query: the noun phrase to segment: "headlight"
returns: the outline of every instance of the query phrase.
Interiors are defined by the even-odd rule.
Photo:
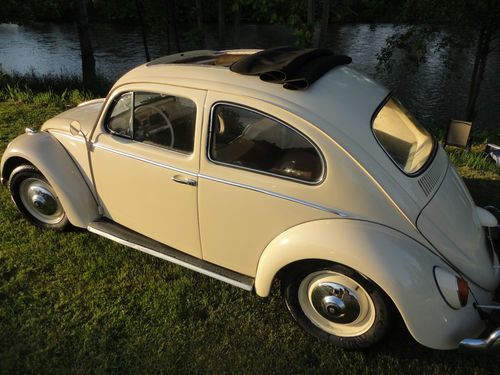
[[[434,267],[434,276],[437,286],[437,287],[446,303],[454,309],[459,309],[467,305],[469,293],[469,289],[467,281],[461,277],[444,270],[438,267]]]

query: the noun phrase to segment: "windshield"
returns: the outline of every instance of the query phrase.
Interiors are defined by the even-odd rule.
[[[373,122],[373,130],[376,137],[381,145],[399,167],[407,174],[413,174],[418,172],[426,163],[432,154],[434,147],[434,141],[432,137],[406,110],[396,99],[391,98],[379,111]]]

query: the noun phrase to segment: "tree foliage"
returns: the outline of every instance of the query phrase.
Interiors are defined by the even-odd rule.
[[[0,15],[0,22],[9,22],[24,23],[32,21],[58,21],[70,16],[71,12],[71,6],[70,2],[62,0],[26,0],[22,1],[14,0],[2,0]]]
[[[492,22],[498,34],[500,23],[498,1],[492,0],[449,0],[445,1],[433,0],[405,0],[400,7],[400,15],[394,20],[399,24],[397,32],[388,38],[386,47],[379,53],[379,69],[391,70],[392,59],[398,50],[404,52],[403,56],[410,68],[416,68],[425,61],[430,53],[435,55],[448,48],[452,48],[456,50],[463,50],[473,47],[477,42],[478,32],[485,23]],[[490,8],[496,4],[496,13],[490,13]]]
[[[476,105],[490,53],[495,49],[500,47],[499,41],[500,35],[500,0],[405,0],[401,6],[401,13],[397,20],[401,24],[396,33],[387,39],[386,45],[378,55],[380,70],[390,71],[397,55],[411,68],[416,69],[427,59],[430,53],[434,56],[447,56],[439,53],[446,50],[462,51],[466,50],[473,51],[474,62],[465,114],[466,120],[472,121],[476,114]],[[450,61],[443,60],[443,64],[450,68],[454,68]]]

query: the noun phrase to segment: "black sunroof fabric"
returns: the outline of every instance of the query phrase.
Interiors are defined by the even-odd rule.
[[[283,84],[283,88],[295,90],[300,89],[305,89],[335,66],[349,64],[352,60],[350,57],[342,55],[334,55],[333,52],[327,49],[302,49],[294,47],[278,47],[261,51],[243,58],[232,64],[230,68],[233,72],[246,75],[258,75],[263,81]]]

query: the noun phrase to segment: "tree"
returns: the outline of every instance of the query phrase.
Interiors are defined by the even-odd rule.
[[[233,3],[232,9],[233,13],[233,35],[232,46],[233,48],[237,48],[239,43],[240,29],[241,21],[241,9],[242,5],[240,1],[241,0],[234,0]]]
[[[397,33],[387,39],[387,44],[378,55],[379,63],[379,68],[390,71],[396,50],[402,52],[406,61],[415,67],[425,61],[427,54],[431,51],[435,53],[448,48],[474,51],[474,63],[470,81],[468,96],[465,112],[465,120],[471,121],[475,119],[477,111],[477,101],[484,78],[484,74],[491,52],[500,46],[498,42],[500,35],[500,0],[450,0],[446,1],[432,0],[405,0],[401,8],[400,22],[411,22],[415,24],[411,26],[402,25]]]
[[[142,7],[141,0],[135,0],[136,7],[137,11],[137,16],[139,21],[139,25],[140,25],[143,44],[145,52],[146,61],[150,62],[151,58],[148,47],[146,29],[142,11]]]
[[[0,11],[0,23],[8,22],[23,23],[34,21],[57,21],[62,19],[66,16],[73,14],[74,12],[68,11],[73,5],[64,3],[64,0],[46,0],[42,1],[38,0],[26,0],[22,1],[14,0],[2,0]]]
[[[168,53],[171,53],[173,51],[180,52],[180,44],[178,35],[177,31],[176,10],[176,4],[175,0],[165,0],[166,2],[167,21],[168,41]]]
[[[198,34],[200,39],[200,44],[203,49],[206,45],[205,40],[204,30],[203,9],[202,0],[197,0],[195,1],[196,9],[197,31]]]
[[[225,48],[225,14],[224,10],[225,6],[225,1],[223,0],[218,0],[218,27],[219,49],[222,49],[221,50]]]
[[[330,0],[322,0],[322,8],[321,23],[319,41],[319,45],[321,46],[325,45],[327,39],[328,29],[330,17]]]
[[[314,0],[307,0],[307,23],[310,27],[314,27],[314,17]]]
[[[95,62],[92,45],[90,38],[90,34],[89,27],[87,9],[87,0],[74,0],[75,14],[76,21],[80,44],[82,64],[82,72],[83,84],[85,88],[90,88],[95,84],[96,78]]]

